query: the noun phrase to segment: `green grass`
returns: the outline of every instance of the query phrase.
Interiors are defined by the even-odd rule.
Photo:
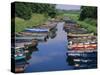
[[[30,27],[37,26],[43,24],[46,20],[47,22],[48,17],[44,17],[46,16],[42,14],[37,14],[35,13],[31,16],[33,17],[29,20],[25,20],[21,18],[17,17],[15,19],[15,26],[16,32],[19,32],[23,30],[28,27]]]
[[[92,33],[92,31],[95,35],[97,32],[97,27],[90,24],[83,21],[77,21],[77,22],[80,26],[80,27],[84,28],[88,30],[88,32]]]
[[[63,15],[72,19],[73,20],[77,21],[77,22],[80,26],[81,27],[82,27],[88,30],[88,32],[94,32],[92,33],[97,34],[97,21],[93,19],[88,18],[83,21],[80,21],[79,18],[79,14],[70,13],[67,13],[63,14]]]
[[[79,16],[79,14],[75,14],[67,13],[63,15],[66,16],[73,20],[77,21]]]

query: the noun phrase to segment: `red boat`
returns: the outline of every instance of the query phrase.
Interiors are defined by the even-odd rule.
[[[72,44],[74,45],[71,45],[67,48],[74,50],[81,50],[92,49],[96,49],[97,48],[97,44]]]

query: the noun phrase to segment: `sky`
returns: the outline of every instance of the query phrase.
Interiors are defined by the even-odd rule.
[[[79,10],[81,6],[77,5],[67,5],[57,4],[56,7],[57,9],[68,10]]]

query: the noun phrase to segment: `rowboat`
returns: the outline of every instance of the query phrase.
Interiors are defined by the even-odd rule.
[[[82,37],[70,38],[68,39],[68,43],[72,42],[73,43],[83,43],[87,42],[92,43],[97,43],[97,41],[96,36],[91,36],[93,37]]]
[[[49,29],[43,28],[27,28],[23,31],[32,32],[49,32]]]
[[[77,51],[71,50],[73,51],[69,51],[65,54],[67,54],[67,56],[72,56],[74,58],[78,58],[76,57],[82,58],[80,57],[84,58],[82,57],[89,58],[96,58],[97,56],[97,51],[96,50],[92,51],[87,51],[89,50],[83,51]]]
[[[76,50],[80,50],[91,49],[96,49],[97,48],[97,44],[95,43],[93,44],[89,43],[85,44],[87,43],[74,43],[76,44],[68,45],[68,49]]]
[[[38,32],[28,32],[22,31],[24,32],[16,33],[17,38],[18,37],[23,36],[35,36],[37,37],[46,36],[47,38],[48,34],[47,32],[36,33]]]
[[[36,41],[32,40],[32,42],[26,42],[16,43],[16,46],[21,47],[22,47],[26,50],[23,52],[28,53],[31,48],[33,50],[38,44],[37,39]]]
[[[75,68],[94,68],[95,67],[96,68],[97,64],[96,66],[97,62],[97,59],[95,58],[96,59],[87,58],[89,59],[85,58],[86,59],[82,58],[77,58],[73,59],[73,61]]]
[[[78,59],[73,59],[73,62],[80,64],[86,64],[84,63],[88,64],[86,63],[95,64],[96,62],[96,60],[87,59],[83,59],[77,58]]]
[[[25,61],[17,61],[15,64],[15,71],[16,73],[20,73],[24,72],[25,69],[28,63]]]
[[[12,58],[15,59],[17,62],[19,60],[25,59],[26,57],[24,53],[24,49],[22,47],[16,47],[15,49],[12,50],[15,50],[15,54],[14,53],[12,54],[13,56]],[[14,52],[14,51],[13,52]]]
[[[93,33],[85,34],[77,34],[69,33],[68,32],[67,37],[71,38],[82,37],[91,37],[95,35]]]
[[[22,67],[19,66],[17,67],[15,67],[15,73],[20,73],[24,72],[25,68],[25,67],[20,66]]]
[[[92,64],[90,63],[86,64],[82,64],[74,63],[73,67],[74,65],[74,69],[86,69],[93,68],[97,68],[97,64]]]
[[[24,41],[25,42],[35,40],[41,41],[45,41],[47,37],[43,36],[27,36],[23,37],[25,36],[21,36],[19,37],[15,37],[16,42]]]
[[[92,58],[82,57],[76,57],[68,56],[66,61],[67,61],[69,65],[76,67],[74,68],[80,68],[78,67],[82,68],[91,67],[96,67],[97,61],[97,59],[96,58]],[[91,66],[90,67],[90,65],[91,65]]]

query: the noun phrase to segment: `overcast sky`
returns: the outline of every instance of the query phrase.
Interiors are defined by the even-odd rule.
[[[57,9],[68,10],[79,10],[81,6],[77,5],[67,5],[57,4],[56,7]]]

